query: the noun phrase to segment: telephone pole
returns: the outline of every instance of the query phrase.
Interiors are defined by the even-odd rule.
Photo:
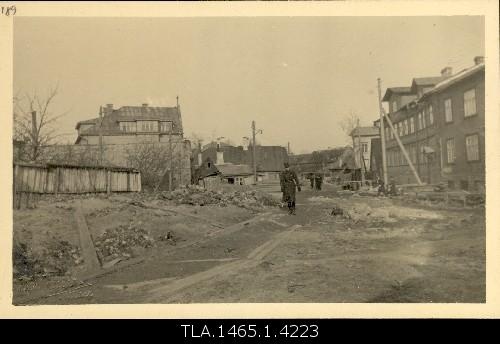
[[[254,177],[254,181],[256,184],[258,180],[257,176],[256,157],[256,151],[255,153],[256,145],[256,126],[255,121],[252,121],[252,157],[253,167]]]
[[[386,146],[385,131],[385,125],[384,121],[383,112],[381,92],[381,79],[379,78],[377,79],[378,83],[378,95],[379,103],[380,125],[381,138],[382,158],[382,165],[383,175],[384,187],[387,188],[388,182],[387,170],[386,149],[385,144]]]
[[[99,165],[103,166],[103,146],[102,127],[102,114],[103,110],[101,105],[100,107],[99,114]]]
[[[359,118],[357,121],[358,142],[358,146],[360,162],[361,181],[361,185],[362,187],[365,183],[364,168],[364,153],[362,145],[361,140],[359,125]]]

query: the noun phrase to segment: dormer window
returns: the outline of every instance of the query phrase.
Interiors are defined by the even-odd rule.
[[[138,132],[139,130],[142,132],[158,132],[158,121],[139,121],[137,122]]]
[[[124,132],[136,132],[136,123],[134,122],[120,122],[120,130]]]

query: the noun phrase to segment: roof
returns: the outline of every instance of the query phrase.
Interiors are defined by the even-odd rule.
[[[77,129],[83,124],[95,124],[97,125],[81,131],[80,135],[99,135],[100,130],[103,135],[118,134],[129,134],[122,131],[119,126],[119,122],[124,121],[152,120],[165,121],[173,121],[173,133],[178,134],[182,133],[182,124],[180,110],[178,107],[162,107],[140,106],[124,106],[118,109],[114,109],[111,113],[105,113],[102,119],[101,131],[98,126],[100,119],[96,118],[78,122],[75,129]]]
[[[426,77],[414,78],[412,82],[418,86],[424,86],[435,85],[440,82],[447,78],[446,76],[437,76],[433,77]]]
[[[420,87],[432,87],[442,81],[450,77],[448,76],[437,76],[433,77],[427,77],[413,78],[411,86],[412,92],[417,93],[418,93],[417,88]]]
[[[78,130],[81,125],[84,124],[97,124],[99,122],[99,118],[95,118],[87,120],[77,122],[77,124],[75,129],[77,129]]]
[[[288,154],[286,148],[281,146],[263,146],[257,145],[255,151],[257,166],[257,170],[260,172],[274,172],[281,171],[285,162],[288,162]],[[248,150],[244,150],[242,146],[237,146],[237,147],[226,144],[220,146],[220,151],[223,152],[223,160],[225,163],[253,165],[252,147],[250,146]],[[210,157],[213,161],[217,161],[217,150],[214,146],[206,147],[202,152],[203,159]]]
[[[236,176],[251,175],[254,173],[249,165],[241,164],[232,164],[228,163],[226,164],[222,164],[216,165],[216,166],[220,173],[224,176]]]
[[[474,75],[485,70],[485,63],[482,63],[466,69],[465,69],[446,79],[435,85],[435,87],[430,90],[426,91],[423,96],[424,97],[431,94],[441,91],[449,87],[466,78]]]
[[[350,134],[350,136],[376,136],[380,135],[380,128],[375,126],[371,126],[369,127],[357,127],[352,130]]]
[[[388,101],[392,95],[393,94],[412,94],[411,89],[411,87],[389,87],[391,88],[387,88],[386,93],[385,93],[383,98],[382,101]]]
[[[257,164],[257,170],[260,172],[274,172],[281,171],[284,167],[284,163],[288,161],[288,154],[286,148],[279,146],[256,146],[255,152]],[[252,163],[252,153],[251,149],[247,151],[246,160],[247,165]]]

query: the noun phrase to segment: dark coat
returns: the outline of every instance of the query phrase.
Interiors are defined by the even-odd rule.
[[[280,180],[281,190],[283,193],[283,202],[295,202],[295,198],[296,188],[300,188],[299,181],[297,175],[294,171],[290,170],[285,170],[280,173]]]

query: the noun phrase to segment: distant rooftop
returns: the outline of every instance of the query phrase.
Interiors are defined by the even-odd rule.
[[[351,131],[350,136],[378,136],[379,134],[379,128],[374,126],[369,126],[371,127],[359,127],[355,128]]]

